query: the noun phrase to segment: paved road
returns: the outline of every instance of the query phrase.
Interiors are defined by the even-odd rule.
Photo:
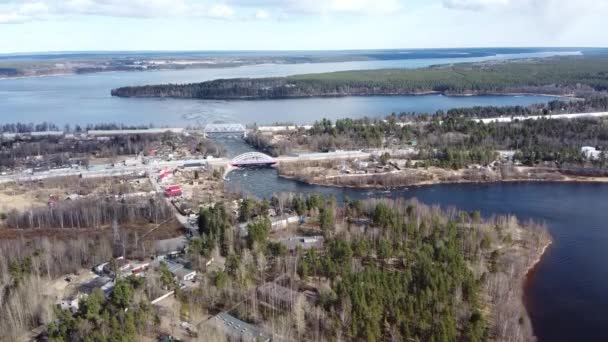
[[[601,117],[608,116],[608,112],[598,112],[594,113],[586,113],[564,114],[545,115],[529,116],[501,117],[478,119],[474,121],[482,123],[501,122],[511,122],[517,120],[521,121],[524,120],[537,120],[542,118],[549,119],[572,119],[588,117]]]
[[[148,172],[152,170],[166,168],[175,168],[183,166],[188,161],[184,160],[177,160],[173,161],[161,161],[151,164],[140,164],[132,166],[119,165],[113,166],[109,164],[105,165],[97,165],[88,169],[82,168],[52,170],[43,172],[29,173],[24,172],[0,176],[0,184],[17,181],[33,181],[51,178],[74,176],[82,176],[83,178],[112,177]],[[219,158],[208,161],[202,161],[214,165],[224,165],[228,164],[228,160],[223,158]]]
[[[181,167],[192,160],[176,160],[174,161],[160,161],[149,164],[139,164],[131,166],[119,165],[97,165],[88,169],[83,168],[65,169],[60,169],[34,173],[23,172],[7,175],[0,176],[0,184],[18,181],[33,181],[51,178],[74,176],[80,176],[84,178],[107,177],[111,177],[122,176],[147,172],[150,175],[154,174],[153,170],[165,168],[176,168]],[[324,153],[312,153],[300,154],[296,156],[282,156],[275,159],[279,162],[309,161],[314,160],[359,159],[366,159],[372,156],[387,152],[392,154],[397,153],[415,153],[415,149],[390,150],[392,149],[377,149],[379,150],[361,151],[339,151]],[[216,167],[223,167],[228,171],[230,168],[230,160],[226,158],[216,158],[208,160],[200,160],[201,163]]]

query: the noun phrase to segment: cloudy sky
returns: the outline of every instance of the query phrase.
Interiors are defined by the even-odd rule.
[[[603,24],[608,16],[608,0],[0,0],[0,53],[43,51],[122,50],[275,50],[403,48],[509,46],[608,46],[608,35]]]

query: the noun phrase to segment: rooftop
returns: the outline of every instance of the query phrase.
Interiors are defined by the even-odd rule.
[[[240,320],[229,314],[223,312],[214,317],[210,322],[227,334],[236,338],[239,338],[244,341],[258,341],[263,342],[270,341],[270,337],[263,332],[260,328]]]

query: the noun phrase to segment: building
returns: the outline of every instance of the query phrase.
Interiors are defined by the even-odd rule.
[[[77,289],[75,295],[69,297],[64,299],[57,303],[61,309],[68,310],[74,313],[79,310],[79,302],[87,297],[91,294],[97,289],[100,289],[107,298],[110,295],[115,284],[110,277],[100,276],[96,275],[87,282],[80,285]]]
[[[228,336],[233,339],[246,342],[267,342],[271,341],[270,336],[263,332],[263,330],[255,326],[240,320],[229,314],[224,312],[222,312],[214,317],[209,321],[214,327],[223,332]]]
[[[166,187],[164,190],[165,195],[168,197],[178,197],[182,195],[182,191],[180,186],[176,185],[171,185],[173,186]]]
[[[97,266],[94,269],[95,272],[100,275],[108,275],[114,277],[114,272],[113,267],[117,267],[117,272],[119,277],[123,277],[132,275],[143,276],[145,275],[145,271],[149,268],[150,262],[136,262],[128,260],[123,257],[117,257],[113,263],[109,262],[104,263]]]
[[[184,267],[172,272],[177,279],[184,282],[187,281],[191,281],[195,280],[196,275],[196,271],[189,269]]]
[[[285,228],[290,224],[296,224],[300,222],[300,217],[296,215],[294,215],[289,217],[272,220],[271,223],[272,231],[275,231],[280,230]],[[275,215],[276,217],[276,212]]]
[[[173,171],[169,170],[164,170],[159,174],[158,179],[160,182],[165,181],[172,178],[173,176]]]
[[[172,273],[177,280],[181,282],[190,281],[194,280],[196,276],[196,271],[192,270],[188,268],[182,263],[177,262],[173,261],[164,261],[167,265],[168,270]]]
[[[66,298],[57,303],[61,310],[67,310],[73,313],[77,312],[79,308],[79,303],[82,298],[85,298],[82,296],[77,295],[69,298]]]
[[[588,159],[592,159],[596,160],[600,158],[601,156],[602,151],[598,150],[594,147],[589,146],[585,146],[581,148],[581,153]]]
[[[323,247],[324,243],[324,236],[306,236],[308,237],[300,236],[294,236],[296,237],[291,237],[277,240],[282,244],[286,246],[288,250],[295,250],[299,245],[303,249],[319,249]]]

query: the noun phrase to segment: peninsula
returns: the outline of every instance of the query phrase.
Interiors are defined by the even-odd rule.
[[[234,100],[251,99],[279,99],[313,97],[392,95],[416,95],[437,93],[452,95],[518,94],[526,93],[584,97],[605,92],[608,88],[608,58],[599,56],[571,56],[542,59],[532,59],[520,61],[509,61],[453,64],[417,69],[393,69],[350,71],[299,75],[284,77],[220,79],[198,83],[152,85],[117,88],[111,91],[112,96],[127,97],[161,97]]]

